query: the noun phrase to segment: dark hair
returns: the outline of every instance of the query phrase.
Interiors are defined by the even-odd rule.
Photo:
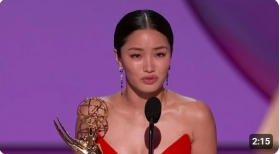
[[[172,55],[173,39],[173,33],[171,27],[169,23],[163,16],[156,12],[152,10],[136,10],[125,15],[118,23],[115,30],[114,37],[114,47],[117,51],[118,56],[120,57],[121,55],[121,50],[120,52],[121,47],[125,44],[126,40],[126,39],[130,34],[136,30],[143,29],[152,29],[156,30],[166,36],[171,48],[171,53]]]

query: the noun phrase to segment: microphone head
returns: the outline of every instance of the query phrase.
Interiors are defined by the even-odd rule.
[[[161,113],[161,104],[160,100],[156,97],[152,97],[148,99],[145,106],[145,115],[148,121],[150,122],[151,118],[153,119],[153,123],[157,123],[160,117]]]

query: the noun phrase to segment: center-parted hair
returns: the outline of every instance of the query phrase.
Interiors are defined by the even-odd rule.
[[[136,10],[125,15],[118,23],[115,30],[114,37],[114,47],[117,51],[118,56],[121,57],[121,48],[126,42],[126,38],[132,33],[137,30],[146,29],[152,29],[157,31],[166,36],[171,48],[171,53],[172,55],[173,41],[173,33],[170,25],[168,21],[160,14],[152,10]]]

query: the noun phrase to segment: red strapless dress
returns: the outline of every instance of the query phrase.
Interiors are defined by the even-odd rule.
[[[162,154],[190,154],[191,152],[191,144],[189,136],[186,134],[185,134],[181,137],[166,149]],[[103,153],[104,154],[117,154],[117,153],[103,138],[99,137],[98,138],[97,143],[99,143],[102,149]]]

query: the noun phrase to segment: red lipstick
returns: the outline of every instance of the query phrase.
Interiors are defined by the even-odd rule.
[[[156,76],[144,76],[146,77],[142,77],[141,79],[143,82],[144,83],[149,85],[153,84],[157,81],[158,77]]]

